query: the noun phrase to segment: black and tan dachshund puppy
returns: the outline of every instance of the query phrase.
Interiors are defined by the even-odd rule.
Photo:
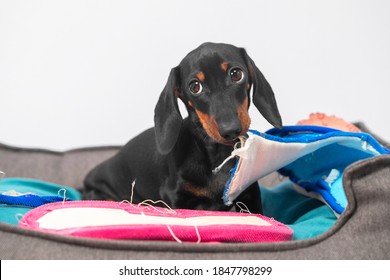
[[[230,160],[218,173],[213,174],[212,170],[223,162],[231,153],[238,138],[248,131],[251,120],[248,113],[250,101],[250,91],[253,86],[253,103],[268,122],[276,127],[281,127],[282,123],[273,92],[269,84],[244,49],[226,44],[205,43],[187,55],[178,66],[171,70],[167,83],[160,96],[155,109],[155,127],[147,130],[128,142],[115,156],[94,168],[86,177],[84,199],[130,200],[131,195],[135,204],[148,199],[165,201],[171,208],[179,208],[213,210],[231,210],[223,202],[222,198],[225,185],[235,164],[235,160]],[[252,213],[262,213],[259,187],[256,181],[235,200],[243,202]],[[178,107],[178,98],[184,103],[189,116],[183,119]],[[132,183],[135,179],[135,187],[132,195]]]

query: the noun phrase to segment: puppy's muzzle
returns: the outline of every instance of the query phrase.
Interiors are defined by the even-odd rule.
[[[236,121],[224,122],[220,123],[218,126],[219,133],[221,136],[223,138],[228,141],[230,141],[234,140],[240,136],[242,132],[242,126],[240,121],[238,120],[234,120]]]

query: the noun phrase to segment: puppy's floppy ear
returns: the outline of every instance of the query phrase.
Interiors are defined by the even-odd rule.
[[[183,119],[180,113],[177,100],[180,92],[180,72],[178,67],[171,70],[167,83],[160,96],[155,109],[154,121],[155,123],[155,132],[157,148],[160,153],[164,155],[170,152],[175,145],[179,135]]]
[[[278,110],[277,104],[274,95],[273,91],[271,87],[263,75],[257,67],[252,59],[248,55],[245,49],[241,49],[242,54],[246,62],[248,68],[250,81],[253,85],[253,102],[256,107],[266,120],[275,127],[280,128],[282,127],[282,120]]]

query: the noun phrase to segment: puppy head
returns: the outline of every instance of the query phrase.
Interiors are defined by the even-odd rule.
[[[196,123],[200,123],[202,128],[212,141],[227,145],[233,144],[235,139],[248,131],[250,124],[250,118],[248,112],[250,101],[250,91],[253,86],[253,103],[266,120],[276,127],[281,127],[282,123],[272,89],[262,74],[244,49],[226,44],[205,43],[188,54],[177,67],[172,69],[165,87],[155,108],[155,125],[157,145],[159,152],[165,155],[172,150],[176,143],[183,120],[179,111],[177,100],[181,99],[186,106],[191,120]]]

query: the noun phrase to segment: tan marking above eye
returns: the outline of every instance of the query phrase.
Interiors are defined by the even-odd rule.
[[[227,71],[229,64],[228,62],[224,62],[220,64],[221,69],[225,72],[227,72]]]
[[[201,71],[197,73],[196,77],[202,82],[205,80],[205,76],[203,72],[202,73]]]

